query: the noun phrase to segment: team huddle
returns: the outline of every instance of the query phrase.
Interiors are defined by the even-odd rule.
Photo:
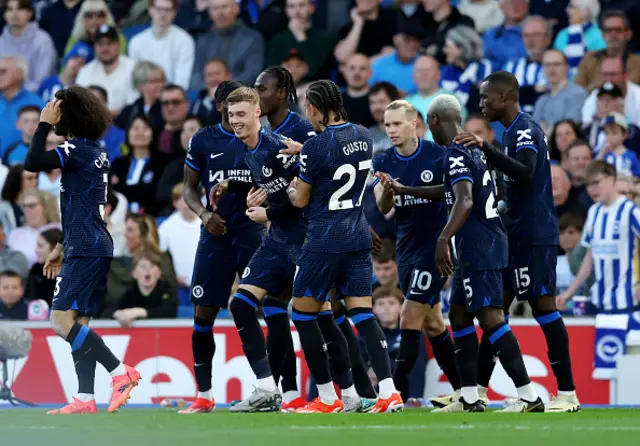
[[[265,69],[252,88],[227,80],[216,89],[215,100],[223,118],[220,124],[201,129],[191,139],[185,161],[184,200],[203,222],[190,291],[195,310],[192,345],[198,394],[194,403],[180,413],[211,412],[216,407],[212,395],[213,325],[220,309],[229,306],[257,385],[249,397],[230,406],[232,412],[286,411],[299,413],[394,412],[402,410],[408,394],[408,377],[419,355],[420,336],[427,335],[436,360],[456,392],[432,400],[437,412],[480,412],[486,410],[488,384],[498,358],[517,389],[518,398],[502,412],[572,412],[580,410],[573,383],[567,331],[554,303],[558,226],[553,200],[546,137],[532,117],[519,111],[517,79],[505,71],[492,74],[481,84],[481,107],[487,118],[505,125],[504,150],[462,130],[461,108],[454,96],[442,95],[433,100],[426,119],[435,143],[417,137],[418,112],[406,101],[392,101],[385,114],[385,129],[394,146],[372,159],[373,142],[370,130],[349,122],[338,87],[327,79],[312,83],[306,93],[305,118],[288,108],[296,100],[292,77],[283,67]],[[52,315],[53,329],[71,345],[80,389],[72,403],[51,413],[96,413],[93,387],[97,361],[114,377],[110,413],[122,408],[141,376],[135,369],[121,363],[88,326],[104,291],[113,244],[106,228],[108,163],[96,141],[108,123],[108,112],[79,86],[62,91],[46,106],[25,163],[28,171],[62,168],[62,217],[65,241],[48,257],[44,274],[57,278]],[[394,368],[390,362],[386,338],[372,311],[372,250],[379,249],[379,239],[367,223],[362,204],[367,185],[372,177],[377,207],[385,214],[395,208],[399,275],[405,299],[401,315],[401,342]],[[547,341],[550,362],[558,383],[559,395],[545,406],[528,376],[518,343],[508,324],[508,310],[514,298],[528,301]],[[319,396],[309,403],[300,396],[288,307],[292,300],[291,315]],[[451,280],[450,336],[442,314],[439,291]],[[44,152],[44,140],[52,125],[69,140],[52,152]],[[362,339],[378,383],[377,393],[366,372],[352,322]],[[496,175],[504,177],[506,214],[499,216]],[[266,340],[256,312],[260,306],[268,329]],[[480,344],[473,321],[477,318],[483,333]],[[240,283],[232,299],[228,299],[237,276]],[[265,116],[272,130],[261,127],[260,116]],[[201,200],[201,186],[206,190],[206,205]]]

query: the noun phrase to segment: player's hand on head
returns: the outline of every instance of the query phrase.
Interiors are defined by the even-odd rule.
[[[454,137],[453,143],[460,144],[466,146],[464,147],[475,146],[482,148],[484,143],[483,139],[473,133],[469,132],[462,132]]]
[[[302,144],[289,138],[287,138],[283,140],[283,142],[287,147],[287,149],[283,149],[278,153],[285,154],[297,154],[301,153],[302,145]]]
[[[257,223],[265,223],[269,221],[266,213],[266,209],[262,207],[250,207],[246,212],[247,217],[248,217],[253,221]]]
[[[226,232],[226,228],[225,221],[218,214],[213,212],[205,211],[200,217],[204,228],[212,235],[224,235]]]
[[[261,188],[255,189],[253,186],[247,197],[247,207],[249,208],[253,207],[260,206],[265,202],[267,198],[267,194],[265,190]]]
[[[62,101],[58,99],[53,99],[47,103],[41,113],[40,122],[44,122],[48,123],[52,125],[57,125],[60,121],[62,113],[61,107]]]
[[[378,255],[383,251],[384,247],[384,242],[376,232],[370,226],[370,232],[372,240],[372,254],[377,255]]]
[[[454,270],[454,266],[451,258],[449,245],[449,241],[443,238],[438,238],[436,246],[435,258],[437,267],[442,277],[447,277],[452,275]]]
[[[213,209],[215,211],[217,210],[218,204],[222,197],[228,192],[229,184],[229,180],[222,180],[212,187],[210,192],[209,199]]]

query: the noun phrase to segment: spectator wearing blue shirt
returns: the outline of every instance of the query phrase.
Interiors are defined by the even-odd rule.
[[[4,149],[2,156],[2,164],[9,166],[17,164],[23,164],[30,144],[37,128],[40,118],[40,107],[31,105],[27,105],[18,110],[18,118],[16,123],[16,127],[21,133],[21,139],[15,141]]]
[[[28,72],[27,62],[20,57],[14,56],[0,58],[0,153],[9,145],[21,139],[21,135],[19,131],[15,126],[19,110],[26,105],[34,105],[42,109],[44,105],[40,97],[35,93],[27,91],[24,87],[24,81]]]
[[[626,147],[624,143],[628,133],[628,121],[621,113],[611,113],[601,122],[601,127],[605,134],[605,144],[603,150],[601,150],[596,159],[601,159],[615,167],[619,176],[640,177],[640,161],[637,155]]]
[[[525,19],[521,25],[522,34],[526,53],[523,57],[507,62],[504,69],[513,74],[517,79],[521,87],[544,86],[548,84],[546,77],[542,68],[542,61],[545,51],[548,49],[552,39],[552,25],[544,18],[540,16],[530,16]]]
[[[484,54],[482,39],[473,29],[465,26],[458,26],[449,30],[446,36],[444,49],[447,65],[441,68],[441,87],[455,94],[462,105],[466,107],[472,87],[476,87],[494,70],[490,61],[483,58]]]
[[[600,7],[599,0],[571,0],[567,8],[569,19],[569,26],[561,30],[558,34],[554,42],[554,48],[563,52],[567,57],[570,70],[570,79],[573,79],[577,73],[579,65],[582,59],[587,52],[604,50],[607,46],[597,21],[600,11]]]
[[[529,4],[528,0],[503,0],[501,6],[505,19],[503,25],[489,30],[484,35],[484,40],[485,57],[490,60],[495,67],[504,67],[509,60],[516,60],[522,57],[526,57],[526,53],[522,36],[520,25],[529,12]]]
[[[369,81],[370,85],[384,81],[389,82],[405,93],[411,94],[417,91],[417,87],[413,79],[414,66],[420,49],[420,42],[423,34],[420,28],[410,24],[406,24],[394,35],[393,39],[395,50],[393,53],[379,57],[372,65],[372,75]]]
[[[64,58],[63,63],[63,69],[61,73],[50,76],[44,79],[39,88],[38,93],[42,98],[45,104],[54,98],[57,91],[67,88],[75,84],[75,80],[80,70],[90,59],[93,51],[89,45],[84,42],[78,42]]]

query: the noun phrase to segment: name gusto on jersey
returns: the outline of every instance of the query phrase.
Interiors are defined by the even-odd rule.
[[[369,146],[367,142],[363,141],[357,141],[349,143],[345,146],[343,146],[342,150],[345,155],[349,155],[356,152],[360,152],[360,151],[364,152],[368,151]]]

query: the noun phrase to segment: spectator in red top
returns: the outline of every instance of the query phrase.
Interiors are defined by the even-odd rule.
[[[394,52],[393,43],[393,38],[397,24],[397,15],[395,11],[380,8],[380,0],[356,0],[356,6],[350,12],[351,21],[340,29],[338,33],[338,41],[333,54],[339,63],[345,63],[354,53],[361,53],[374,60],[380,56]]]

